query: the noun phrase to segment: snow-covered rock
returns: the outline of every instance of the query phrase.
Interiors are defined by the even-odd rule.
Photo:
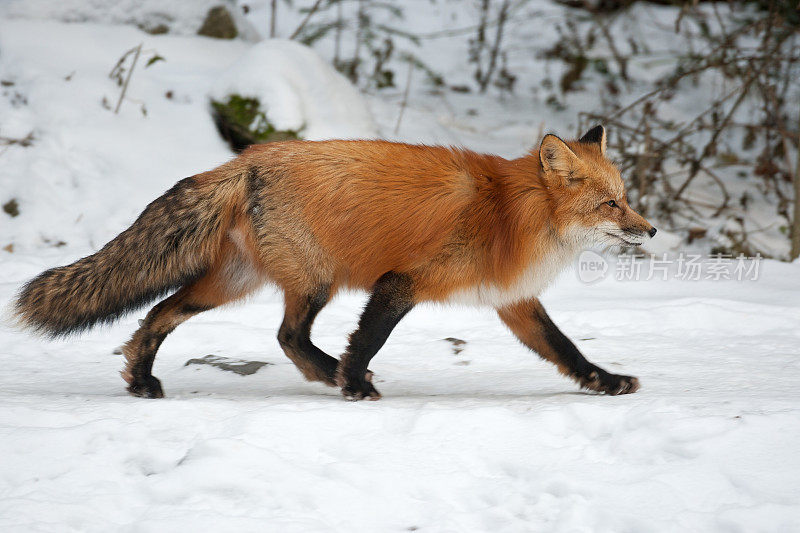
[[[293,41],[273,39],[264,41],[253,46],[225,72],[221,74],[211,90],[210,97],[221,102],[232,94],[258,99],[270,123],[278,130],[300,130],[303,138],[311,140],[334,138],[371,138],[377,136],[377,131],[364,99],[355,87],[312,49]]]

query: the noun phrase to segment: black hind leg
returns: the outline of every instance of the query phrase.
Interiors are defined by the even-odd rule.
[[[191,287],[185,287],[153,307],[142,322],[140,327],[123,347],[122,351],[126,358],[127,364],[122,376],[128,383],[128,391],[133,395],[148,398],[162,398],[164,394],[160,381],[152,375],[152,367],[157,352],[164,339],[180,324],[189,318],[216,305],[196,303],[196,298],[192,298],[194,292]]]
[[[128,390],[132,395],[150,398],[162,398],[164,394],[160,381],[152,375],[152,367],[157,352],[164,339],[179,325],[193,316],[245,296],[253,287],[238,287],[235,291],[230,291],[230,284],[223,276],[225,269],[220,267],[214,269],[208,274],[197,281],[185,286],[150,310],[140,327],[122,349],[127,361],[126,367],[122,373],[123,378],[128,382]]]
[[[328,286],[320,286],[310,293],[301,296],[285,291],[285,316],[278,333],[278,340],[287,357],[293,362],[308,381],[320,381],[331,386],[335,386],[335,376],[338,360],[332,357],[313,344],[310,339],[310,331],[314,320],[319,312],[327,303],[330,297],[330,291]]]
[[[128,383],[128,390],[132,395],[149,398],[160,398],[164,396],[163,389],[159,380],[152,375],[152,368],[156,353],[165,337],[174,329],[174,325],[167,325],[168,321],[163,318],[167,315],[175,315],[175,305],[180,297],[176,294],[154,306],[142,322],[140,327],[123,347],[122,351],[126,358],[127,364],[122,376]]]

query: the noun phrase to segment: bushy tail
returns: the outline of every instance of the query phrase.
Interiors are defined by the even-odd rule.
[[[229,201],[237,188],[229,183],[222,183],[215,187],[200,187],[194,177],[180,181],[163,195],[149,204],[134,223],[96,253],[68,265],[47,270],[26,284],[19,293],[13,310],[23,325],[54,338],[90,328],[99,323],[109,323],[171,291],[202,276],[218,253],[235,202]]]

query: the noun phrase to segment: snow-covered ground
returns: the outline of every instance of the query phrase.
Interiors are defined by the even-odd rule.
[[[610,370],[638,375],[642,382],[641,392],[615,398],[584,393],[514,341],[491,311],[419,307],[402,322],[371,365],[384,398],[378,402],[345,403],[336,390],[305,382],[274,340],[282,313],[280,297],[268,290],[244,306],[212,311],[189,321],[166,339],[154,366],[168,397],[162,401],[127,397],[119,376],[123,357],[111,353],[135,328],[141,312],[113,327],[63,342],[46,342],[3,327],[0,336],[0,531],[425,531],[448,532],[481,531],[796,531],[800,513],[800,405],[798,345],[800,265],[765,263],[756,282],[612,281],[586,286],[568,272],[544,298],[554,319],[590,358]],[[347,294],[322,311],[314,331],[316,342],[331,353],[341,352],[364,298]],[[0,299],[5,304],[19,282],[68,256],[43,259],[27,256],[3,262]],[[186,362],[207,355],[272,363],[247,376]],[[467,341],[456,356],[447,336]]]
[[[795,531],[800,520],[800,361],[798,357],[800,264],[762,263],[757,281],[617,281],[612,278],[587,286],[570,270],[544,295],[553,318],[592,360],[610,370],[639,376],[643,389],[632,396],[608,397],[584,393],[516,342],[490,310],[418,307],[401,323],[372,364],[383,400],[347,404],[336,390],[304,382],[275,341],[283,306],[279,295],[267,289],[245,305],[206,312],[183,325],[165,341],[154,366],[168,397],[160,401],[128,397],[119,376],[123,357],[112,353],[132,332],[144,309],[109,327],[63,341],[44,341],[0,324],[0,531],[540,531]],[[252,44],[173,35],[149,36],[132,27],[0,18],[0,98],[0,137],[21,138],[33,131],[33,144],[0,146],[0,204],[16,198],[20,215],[0,217],[0,307],[5,308],[20,284],[42,270],[89,254],[129,224],[145,204],[177,180],[219,164],[231,156],[209,117],[207,95]],[[447,105],[435,96],[411,101],[397,137],[415,141],[455,143],[512,156],[531,146],[542,120],[520,100],[482,100],[470,95],[452,95]],[[365,297],[343,294],[321,313],[314,331],[314,341],[333,355],[341,352]],[[135,73],[119,116],[101,105],[104,96],[114,106],[119,89],[106,75],[122,53],[140,42],[166,59]],[[371,96],[367,102],[382,136],[392,137],[400,101]],[[270,363],[249,376],[187,361],[208,356]],[[480,113],[468,122],[466,110],[481,103]]]

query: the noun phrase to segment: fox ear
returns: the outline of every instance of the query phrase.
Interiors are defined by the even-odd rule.
[[[579,160],[578,156],[573,152],[565,142],[555,135],[548,134],[542,140],[539,152],[540,163],[546,175],[549,173],[556,173],[561,177],[555,180],[547,180],[549,185],[554,185],[558,183],[566,183],[566,175],[578,166]]]
[[[597,125],[589,130],[584,136],[580,138],[579,142],[587,144],[598,144],[602,155],[605,155],[606,151],[606,133],[604,127],[601,125]]]

